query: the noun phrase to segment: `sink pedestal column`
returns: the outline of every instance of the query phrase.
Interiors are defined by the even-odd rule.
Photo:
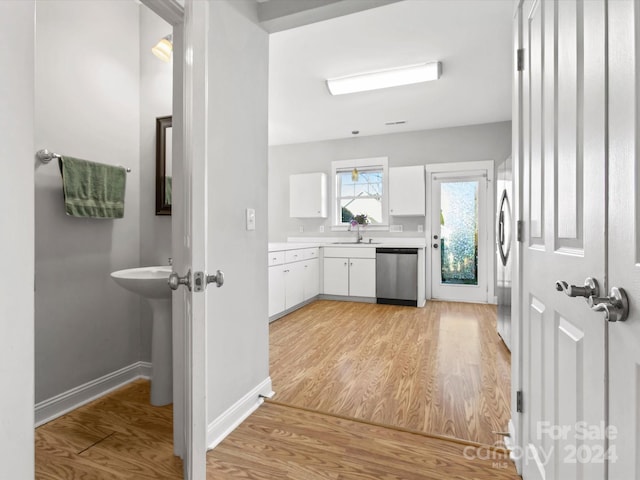
[[[171,299],[156,299],[146,298],[153,312],[152,335],[152,363],[151,386],[151,404],[155,406],[162,406],[172,403],[172,326],[172,310]]]

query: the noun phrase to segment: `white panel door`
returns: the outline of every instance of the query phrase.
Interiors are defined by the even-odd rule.
[[[622,287],[628,295],[631,308],[629,318],[623,322],[609,323],[609,422],[611,426],[610,449],[615,449],[616,459],[612,457],[609,463],[609,480],[640,479],[640,226],[637,219],[640,214],[640,200],[638,189],[640,170],[638,160],[640,153],[639,133],[640,117],[639,90],[637,73],[640,66],[640,7],[637,1],[609,1],[609,176],[609,280],[607,288]]]
[[[523,479],[602,480],[605,474],[604,453],[605,443],[601,435],[584,438],[581,426],[598,427],[605,419],[605,352],[606,324],[601,314],[592,311],[584,298],[573,298],[556,289],[556,280],[580,287],[587,277],[594,277],[602,283],[605,279],[605,161],[606,157],[605,30],[605,0],[578,1],[545,0],[524,2],[522,10],[525,59],[523,75],[522,110],[523,155],[521,169],[523,176],[522,194],[524,229],[522,252],[521,316],[523,415],[522,421]]]

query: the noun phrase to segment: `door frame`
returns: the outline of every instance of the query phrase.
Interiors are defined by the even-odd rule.
[[[176,167],[180,167],[184,159],[183,149],[186,132],[184,128],[184,113],[183,108],[184,102],[184,38],[185,16],[184,8],[175,0],[140,0],[144,5],[172,26],[173,42],[173,83],[172,100],[173,104],[172,113],[174,129],[173,150],[172,154]],[[184,435],[185,431],[185,360],[191,352],[191,345],[185,332],[184,305],[180,294],[173,296],[172,307],[173,393],[173,445],[174,455],[184,458],[187,440]],[[172,214],[172,257],[177,265],[182,265],[184,261],[181,250],[182,240],[185,221],[181,211],[175,208]],[[174,198],[179,198],[182,182],[173,180],[178,188],[174,193]],[[181,172],[182,168],[173,168]]]
[[[433,215],[431,207],[432,188],[431,183],[431,174],[438,173],[486,172],[487,192],[485,204],[485,211],[481,214],[488,224],[485,233],[486,247],[488,251],[487,256],[486,280],[487,284],[487,304],[497,304],[497,298],[495,292],[495,266],[490,260],[492,251],[491,246],[495,244],[495,204],[494,160],[481,161],[429,164],[425,164],[426,176],[426,192],[425,199],[426,205],[425,210],[426,214],[425,223],[425,238],[429,247],[431,245],[432,231],[432,221]],[[432,275],[426,275],[426,293],[427,299],[432,299]],[[425,255],[427,264],[427,271],[431,271],[431,255]]]

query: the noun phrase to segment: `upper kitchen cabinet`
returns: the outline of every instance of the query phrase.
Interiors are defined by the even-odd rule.
[[[289,179],[290,187],[290,217],[299,218],[327,218],[327,175],[324,173],[309,173],[307,174],[300,174],[290,175]]]
[[[425,216],[425,170],[423,165],[418,166],[398,167],[389,168],[389,214],[392,216]]]

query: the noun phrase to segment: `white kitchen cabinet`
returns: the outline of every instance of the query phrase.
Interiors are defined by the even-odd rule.
[[[376,297],[376,271],[375,248],[326,247],[324,251],[324,288],[323,293],[327,295],[333,295],[359,297]]]
[[[326,218],[328,209],[327,206],[327,175],[324,173],[308,173],[306,174],[295,174],[289,176],[290,198],[290,217],[297,218]]]
[[[314,258],[309,260],[302,262],[303,268],[303,279],[304,291],[303,300],[306,301],[320,294],[320,277],[319,258]]]
[[[302,262],[294,262],[296,263],[286,264],[285,267],[285,309],[288,309],[304,301],[304,272]]]
[[[349,296],[366,297],[376,297],[376,259],[350,258],[349,271]]]
[[[420,166],[397,167],[389,168],[389,193],[388,197],[389,205],[389,214],[392,216],[425,216],[425,171],[424,166]]]
[[[269,293],[268,314],[270,317],[284,310],[285,310],[285,280],[284,265],[278,265],[268,267],[269,275]]]
[[[268,260],[269,264],[269,305],[268,312],[270,318],[320,295],[319,248],[308,248],[274,252],[270,252]]]
[[[324,276],[323,293],[326,295],[336,295],[349,296],[349,258],[330,258],[324,257]]]

